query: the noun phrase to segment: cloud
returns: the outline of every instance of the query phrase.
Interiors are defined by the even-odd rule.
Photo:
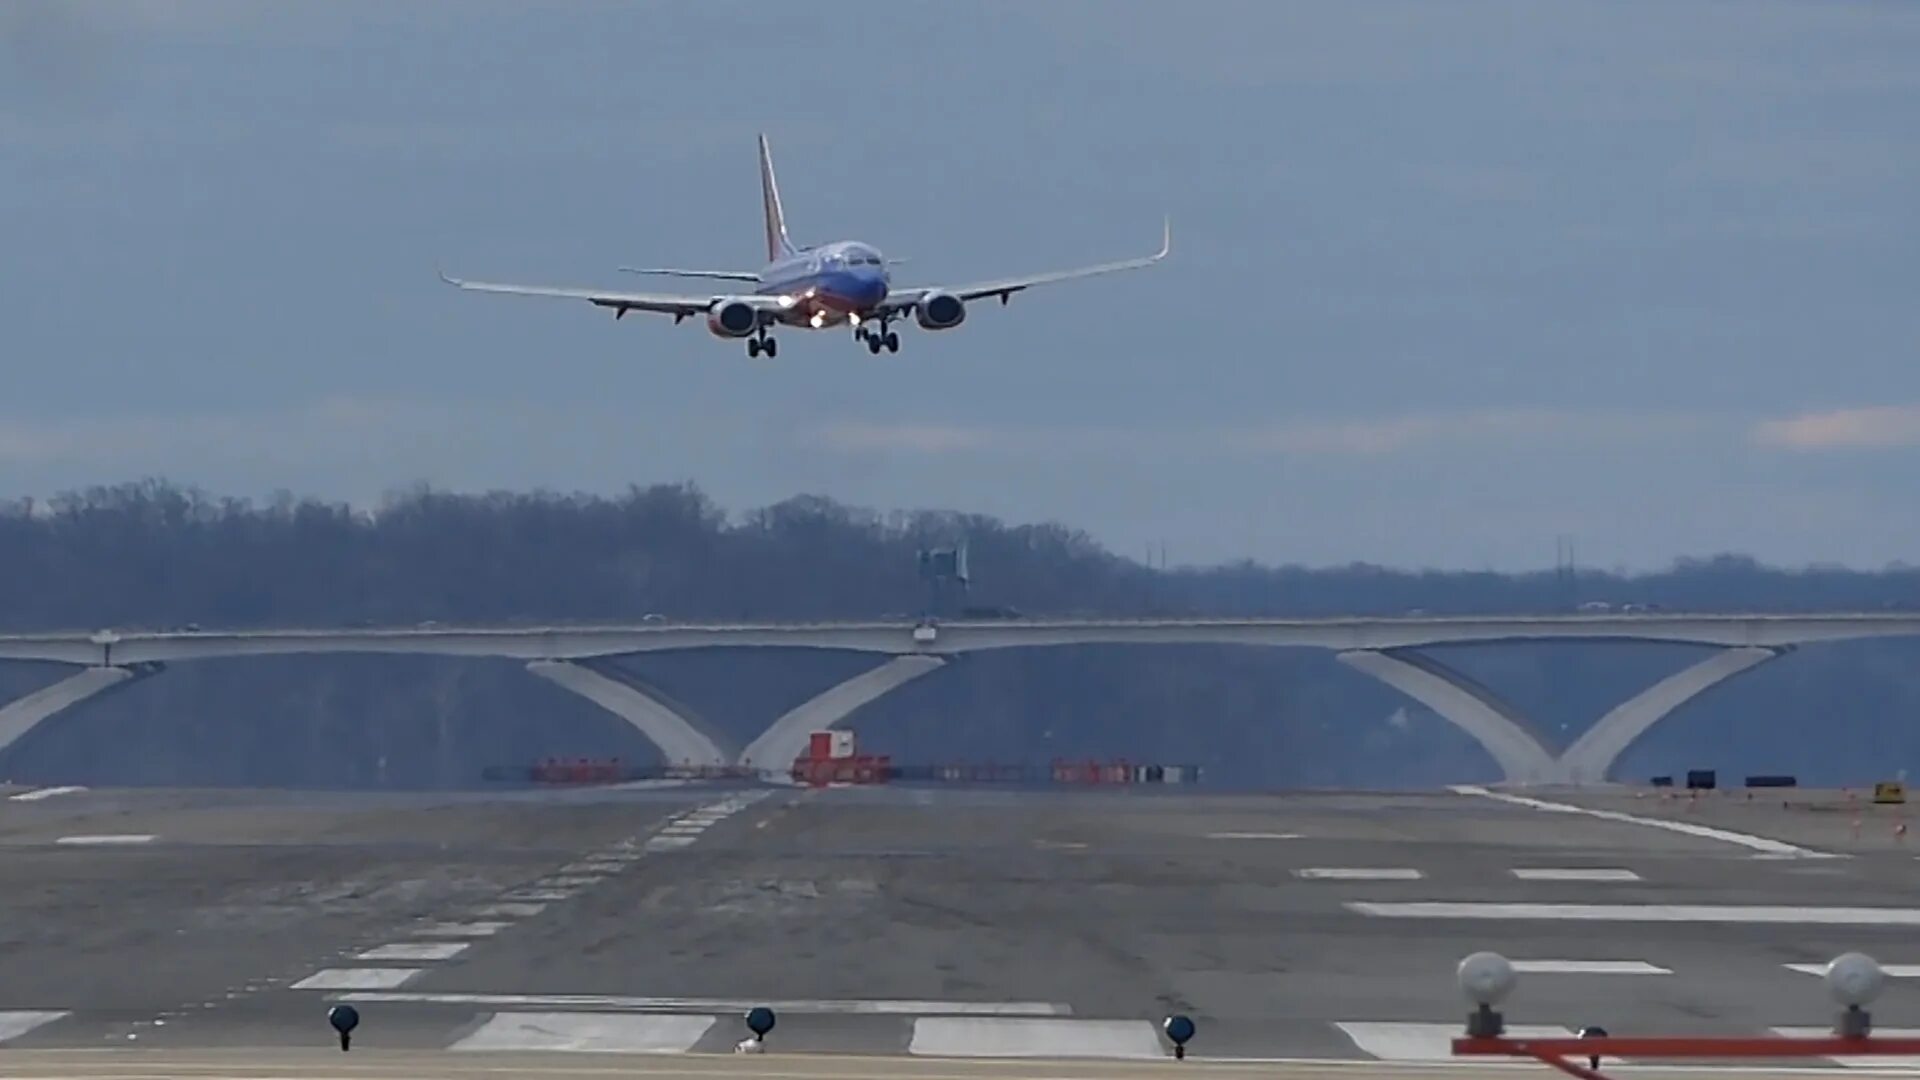
[[[1763,445],[1796,450],[1903,447],[1920,445],[1920,405],[1896,405],[1838,410],[1806,414],[1759,423],[1753,430],[1754,440]]]

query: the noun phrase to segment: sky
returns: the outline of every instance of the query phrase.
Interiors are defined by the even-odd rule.
[[[1728,550],[1787,565],[1920,562],[1920,71],[1920,6],[1895,0],[1535,2],[1197,0],[781,5],[740,1],[418,4],[9,0],[0,13],[0,491],[18,497],[155,476],[229,495],[286,490],[369,505],[407,486],[617,492],[634,483],[691,481],[737,512],[807,492],[877,509],[948,508],[1079,527],[1125,556],[1163,547],[1176,565],[1231,561],[1516,570],[1552,567],[1558,537],[1572,537],[1583,564],[1637,570]],[[436,276],[636,288],[620,264],[755,268],[762,252],[754,136],[770,136],[791,231],[802,244],[857,237],[898,258],[902,285],[963,281],[1150,253],[1169,214],[1174,253],[1153,269],[1032,290],[940,334],[903,326],[900,354],[871,356],[844,332],[786,332],[772,361],[687,323],[558,301],[461,293]]]

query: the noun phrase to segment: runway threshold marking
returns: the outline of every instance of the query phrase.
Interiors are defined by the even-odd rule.
[[[439,922],[415,929],[413,933],[423,936],[434,937],[490,937],[511,926],[511,922],[499,921],[478,921],[474,922]]]
[[[358,953],[354,958],[358,960],[381,961],[437,961],[449,959],[466,950],[470,944],[465,942],[404,942],[384,945]]]
[[[1515,868],[1510,871],[1518,880],[1535,881],[1594,882],[1626,882],[1643,880],[1635,871],[1622,868]]]
[[[1335,1026],[1363,1052],[1377,1059],[1398,1062],[1464,1063],[1452,1054],[1451,1041],[1463,1034],[1463,1025],[1456,1023],[1335,1022]],[[1575,1033],[1565,1027],[1546,1025],[1506,1025],[1506,1035],[1512,1038],[1571,1038]]]
[[[526,1051],[530,1050],[631,1053],[686,1053],[718,1022],[715,1016],[602,1013],[533,1013],[496,1013],[473,1032],[449,1046],[450,1051]]]
[[[58,837],[55,844],[73,846],[125,846],[147,844],[158,838],[152,834],[82,834]]]
[[[1920,1058],[1873,1055],[1866,1057],[1836,1057],[1825,1059],[1852,1068],[1896,1068],[1911,1069],[1920,1068]],[[1791,1026],[1771,1028],[1774,1033],[1783,1036],[1807,1038],[1832,1036],[1832,1028]],[[1875,1036],[1891,1038],[1909,1038],[1920,1037],[1920,1028],[1897,1028],[1883,1027],[1876,1024],[1873,1030]]]
[[[559,1010],[694,1012],[739,1013],[761,1004],[779,1013],[913,1016],[1063,1017],[1071,1015],[1071,1007],[1063,1003],[1029,1001],[985,1002],[922,1000],[808,999],[782,1000],[610,995],[513,994],[370,990],[341,994],[338,1000],[356,1004],[438,1004],[501,1008],[539,1008]]]
[[[1556,960],[1537,959],[1511,961],[1514,971],[1524,974],[1606,974],[1629,975],[1669,975],[1673,973],[1671,969],[1636,960]]]
[[[1442,920],[1531,920],[1724,924],[1787,924],[1877,926],[1920,926],[1920,909],[1902,908],[1628,904],[1564,904],[1496,902],[1353,902],[1343,905],[1356,913],[1373,917]]]
[[[69,1015],[67,1011],[18,1010],[14,1011],[0,1011],[0,1042],[5,1042]]]
[[[1888,978],[1920,978],[1920,964],[1879,964],[1881,970]],[[1827,963],[1809,964],[1783,964],[1786,969],[1800,973],[1824,977],[1828,967]]]
[[[1573,814],[1654,828],[1745,847],[1762,855],[1777,858],[1841,858],[1838,854],[1821,852],[1776,840],[1692,823],[1643,817],[1622,812],[1590,808],[1492,791],[1480,785],[1456,785],[1450,789],[1458,794],[1475,796],[1552,813]]]
[[[312,990],[359,990],[388,989],[400,986],[420,974],[423,969],[415,968],[328,968],[319,971],[293,984],[291,989]]]
[[[995,1058],[1015,1057],[1036,1058],[1166,1059],[1167,1055],[1152,1022],[1135,1020],[1095,1020],[965,1017],[922,1017],[915,1019],[908,1053],[921,1056]]]
[[[35,789],[10,796],[10,801],[33,802],[64,795],[81,793],[87,791],[86,787],[69,785]]]

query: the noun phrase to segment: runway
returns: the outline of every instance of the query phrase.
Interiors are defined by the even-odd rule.
[[[138,1069],[147,1055],[268,1076],[262,1069],[368,1069],[388,1060],[432,1060],[447,1076],[535,1053],[543,1070],[600,1069],[639,1053],[640,1071],[868,1069],[861,1059],[913,1062],[911,1075],[1078,1075],[1008,1064],[1038,1059],[1171,1068],[1159,1020],[1180,1011],[1200,1025],[1184,1069],[1241,1061],[1293,1062],[1287,1070],[1426,1069],[1444,1060],[1466,1013],[1452,970],[1466,952],[1494,948],[1520,964],[1522,984],[1506,1011],[1519,1033],[1568,1034],[1590,1023],[1617,1033],[1751,1035],[1829,1022],[1818,966],[1849,948],[1870,952],[1896,975],[1875,1012],[1887,1032],[1920,1023],[1920,862],[1902,847],[1846,845],[1816,829],[1741,832],[1780,824],[1726,807],[1703,833],[1659,826],[1672,812],[1641,800],[1544,795],[1551,809],[1464,793],[1229,796],[1137,791],[727,790],[691,786],[439,796],[252,792],[68,791],[0,806],[0,1069]],[[765,1056],[735,1058],[744,1010],[762,1003],[780,1014]],[[334,1003],[353,1003],[363,1018],[352,1055],[340,1055],[323,1017]]]

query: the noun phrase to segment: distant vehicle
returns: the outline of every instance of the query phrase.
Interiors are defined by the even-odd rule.
[[[1612,610],[1612,605],[1605,601],[1589,601],[1579,605],[1578,611],[1593,613],[1604,613]]]
[[[745,340],[748,357],[777,356],[777,344],[767,331],[777,325],[813,329],[848,326],[871,353],[898,352],[899,338],[889,324],[910,314],[923,330],[948,330],[964,322],[968,302],[997,296],[1004,306],[1013,294],[1035,286],[1147,266],[1164,258],[1170,250],[1170,220],[1165,224],[1162,247],[1153,255],[1065,270],[951,286],[897,288],[891,283],[890,261],[870,245],[853,241],[834,242],[808,248],[797,248],[788,237],[766,136],[758,139],[767,261],[760,270],[708,270],[669,268],[620,268],[623,272],[747,282],[752,291],[716,295],[650,293],[477,282],[440,276],[450,284],[474,291],[583,300],[614,311],[616,320],[633,310],[672,315],[676,324],[689,317],[703,317],[712,335]]]
[[[642,623],[657,623],[666,621],[666,616],[659,613],[647,613],[642,616]]]

